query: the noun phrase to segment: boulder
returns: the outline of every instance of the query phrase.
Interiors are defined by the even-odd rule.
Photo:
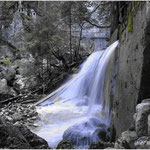
[[[28,56],[28,58],[23,58],[20,60],[18,60],[19,65],[20,63],[18,70],[19,74],[23,76],[27,76],[28,74],[32,74],[34,65],[33,64],[33,60],[34,62],[33,57]]]
[[[58,145],[56,149],[73,149],[73,147],[71,143],[72,142],[70,142],[66,140],[62,140]]]
[[[0,148],[3,149],[3,148],[8,149],[49,149],[48,143],[43,139],[38,136],[30,131],[28,128],[22,125],[17,126],[17,125],[15,126],[9,123],[10,124],[6,124],[4,118],[5,117],[0,116]]]
[[[136,140],[135,143],[134,142],[136,149],[150,149],[150,137],[146,136],[141,136],[143,137],[138,138],[137,142]]]
[[[136,132],[139,137],[142,136],[148,135],[148,117],[150,113],[150,99],[145,99],[147,100],[143,100],[142,103],[141,103],[136,106],[136,114],[134,116],[135,122],[135,126]]]
[[[0,94],[7,94],[8,91],[7,80],[3,78],[3,79],[0,80]]]
[[[10,97],[11,96],[9,92],[9,88],[7,84],[7,80],[3,78],[3,79],[0,80],[0,100],[6,99]]]
[[[115,146],[114,147],[118,149],[127,148],[127,149],[130,148],[134,149],[135,147],[134,142],[138,139],[137,135],[135,131],[128,131],[130,130],[123,132],[120,138],[115,142]]]
[[[8,86],[8,84],[7,80],[3,78],[3,79],[0,80],[0,100],[6,99],[12,97],[12,96],[16,96],[17,95],[16,90],[15,92],[13,88]]]
[[[14,83],[13,84],[14,88],[18,91],[20,91],[24,92],[25,90],[26,88],[26,90],[32,88],[30,87],[35,87],[37,85],[37,81],[35,77],[24,77],[20,75],[16,75],[16,78],[14,79],[16,79]]]
[[[122,138],[125,139],[129,146],[129,147],[134,149],[135,148],[134,143],[136,139],[137,141],[138,136],[137,138],[137,135],[135,131],[126,131],[122,133]]]
[[[130,147],[127,141],[125,140],[127,139],[125,139],[121,137],[121,138],[118,139],[115,143],[114,148],[119,149],[130,149]]]
[[[91,118],[88,120],[86,120],[82,122],[76,124],[70,127],[64,132],[63,137],[64,140],[67,140],[71,142],[75,148],[88,148],[90,144],[94,142],[98,142],[99,140],[104,141],[106,142],[109,138],[108,139],[109,131],[107,129],[109,128],[106,125],[101,123],[101,121],[95,118]]]
[[[101,141],[94,143],[90,144],[89,150],[90,149],[100,149],[109,148],[107,147],[112,148],[114,147],[114,143],[108,142],[102,142]]]
[[[93,136],[98,136],[101,141],[106,142],[110,140],[109,132],[108,132],[105,124],[104,127],[102,123],[102,126],[95,130],[95,133],[94,131]]]
[[[32,148],[24,137],[18,129],[18,128],[15,127],[11,125],[5,125],[1,124],[0,127],[0,148],[18,149],[27,149]]]
[[[3,66],[2,68],[2,72],[1,73],[3,78],[5,78],[10,85],[11,85],[13,81],[15,78],[16,72],[15,67],[10,64],[9,66]]]
[[[23,126],[20,126],[18,127],[22,134],[28,142],[33,149],[50,149],[50,147],[49,147],[47,142],[43,139],[30,131],[27,127]]]

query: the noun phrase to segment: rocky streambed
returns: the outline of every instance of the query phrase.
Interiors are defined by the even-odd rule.
[[[2,108],[0,110],[0,148],[19,149],[48,149],[50,148],[47,143],[46,141],[30,131],[30,128],[35,127],[34,122],[37,118],[38,120],[38,115],[34,106],[17,104],[13,104],[9,103],[9,104]]]
[[[43,139],[36,135],[37,134],[32,133],[30,129],[34,129],[38,127],[38,125],[36,122],[40,120],[40,118],[38,114],[34,105],[24,104],[15,103],[15,104],[10,103],[1,108],[0,111],[0,148],[23,148],[30,149],[28,148],[34,149],[38,148],[39,149],[49,149],[48,143]],[[126,149],[130,148],[135,149],[149,149],[150,147],[150,99],[146,99],[136,106],[136,113],[134,114],[134,118],[133,123],[128,130],[123,132],[119,138],[113,139],[116,142],[104,142],[100,141],[95,143],[92,143],[89,147],[89,149],[106,149],[104,148]],[[65,139],[58,144],[57,149],[73,149],[72,143]]]
[[[6,123],[8,124],[12,124],[18,126],[24,125],[28,127],[29,128],[37,127],[37,124],[35,124],[35,121],[39,119],[38,112],[37,114],[36,109],[34,105],[28,104],[30,105],[16,103],[12,104],[13,103],[10,103],[4,106],[4,107],[0,109],[0,115],[4,118]]]

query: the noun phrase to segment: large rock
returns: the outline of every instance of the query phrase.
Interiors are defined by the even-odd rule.
[[[8,84],[12,84],[13,80],[15,79],[16,71],[14,66],[10,66],[12,65],[10,63],[9,66],[3,66],[2,75],[2,77],[6,79],[7,81],[8,82],[10,83]]]
[[[12,95],[9,93],[9,88],[7,84],[7,80],[3,78],[3,79],[0,80],[0,100],[6,99]]]
[[[115,143],[115,148],[119,149],[118,148],[120,149],[121,148],[128,148],[126,149],[130,148],[134,149],[135,147],[134,143],[137,139],[138,138],[136,132],[134,131],[127,131],[123,132],[121,136]]]
[[[18,129],[18,128],[15,127],[11,125],[2,125],[4,124],[0,125],[0,148],[3,148],[16,149],[14,148],[19,149],[25,149],[23,148],[27,149],[32,148],[24,137]]]
[[[63,137],[64,140],[67,140],[71,142],[75,148],[88,148],[90,144],[94,142],[98,142],[99,140],[105,142],[109,140],[109,134],[108,127],[104,124],[101,123],[100,120],[99,120],[95,118],[91,118],[91,119],[83,121],[83,122],[76,124],[70,127],[64,132]]]
[[[72,142],[70,142],[66,140],[62,140],[58,145],[56,149],[73,149],[73,147],[71,143]]]
[[[137,7],[135,12],[134,4],[131,2],[118,2],[115,12],[119,12],[118,16],[111,16],[117,19],[112,21],[116,23],[119,19],[119,17],[123,18],[123,22],[119,22],[118,29],[118,33],[117,40],[119,38],[120,45],[117,54],[115,68],[114,66],[114,62],[108,64],[105,77],[104,99],[105,101],[110,99],[110,104],[112,108],[112,122],[116,131],[116,137],[119,137],[123,131],[127,130],[130,127],[133,120],[133,116],[136,108],[136,104],[141,102],[142,99],[150,97],[150,56],[149,50],[150,48],[150,22],[150,11],[149,2],[141,3],[143,2],[136,3]],[[128,29],[128,20],[129,18],[128,13],[132,16],[131,20],[133,28],[133,30],[131,33]],[[112,43],[116,38],[116,34],[115,31],[111,39]],[[112,73],[113,71],[117,74]],[[114,69],[110,68],[114,67]]]
[[[2,94],[6,94],[8,91],[7,80],[3,78],[3,79],[0,80],[0,93]]]
[[[130,148],[135,148],[134,143],[137,138],[138,138],[136,132],[134,131],[126,131],[122,133],[123,140],[124,138],[127,142],[129,144]]]
[[[114,143],[107,142],[103,142],[99,141],[100,142],[92,143],[89,148],[90,149],[100,149],[109,148],[113,148],[114,147]]]
[[[39,137],[35,134],[30,131],[27,127],[23,126],[14,126],[10,124],[6,124],[4,119],[0,115],[0,148],[14,149],[48,149],[49,147],[47,142],[43,139]]]
[[[130,149],[131,148],[127,142],[126,140],[121,137],[121,138],[118,139],[115,143],[114,148],[119,149]]]
[[[37,83],[37,81],[36,77],[31,76],[29,77],[24,77],[20,75],[16,75],[16,78],[14,79],[16,79],[14,83],[13,84],[14,88],[19,92],[24,92],[29,90],[30,88],[35,87],[36,87]]]
[[[51,147],[49,147],[47,142],[43,139],[38,136],[30,131],[27,127],[23,126],[19,126],[19,130],[20,130],[22,134],[28,142],[33,149],[48,149]]]
[[[136,113],[134,117],[135,119],[135,126],[137,134],[140,138],[140,136],[148,135],[148,117],[150,114],[150,99],[145,99],[147,100],[143,100],[142,103],[138,104],[136,108]]]
[[[135,143],[134,142],[136,149],[150,149],[150,137],[146,136],[142,136],[144,137],[140,137]]]

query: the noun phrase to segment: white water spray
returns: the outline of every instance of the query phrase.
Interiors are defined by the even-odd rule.
[[[104,51],[98,51],[91,54],[83,64],[79,73],[75,75],[64,85],[51,97],[45,101],[40,104],[37,108],[38,112],[41,117],[41,121],[39,121],[40,128],[34,131],[34,132],[48,141],[50,147],[55,148],[57,145],[63,138],[71,141],[75,148],[88,148],[90,143],[98,141],[101,137],[98,136],[98,132],[106,130],[109,125],[110,120],[109,113],[108,105],[105,110],[102,109],[103,93],[104,82],[105,74],[106,67],[110,57],[118,45],[118,41],[111,45]],[[100,115],[103,110],[105,113],[105,117]]]

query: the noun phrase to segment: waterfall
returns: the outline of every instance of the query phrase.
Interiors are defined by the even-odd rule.
[[[118,44],[118,40],[111,45],[104,51],[97,51],[91,54],[83,64],[82,64],[78,73],[73,75],[68,81],[46,100],[42,102],[37,106],[37,110],[40,116],[41,120],[37,122],[40,127],[32,131],[45,139],[48,143],[50,147],[55,148],[62,139],[66,139],[72,142],[74,148],[88,148],[89,144],[90,144],[99,140],[105,141],[109,135],[108,129],[110,121],[110,117],[109,106],[107,106],[104,110],[102,106],[103,98],[103,92],[105,73],[106,67],[108,62],[111,55],[115,50]]]

